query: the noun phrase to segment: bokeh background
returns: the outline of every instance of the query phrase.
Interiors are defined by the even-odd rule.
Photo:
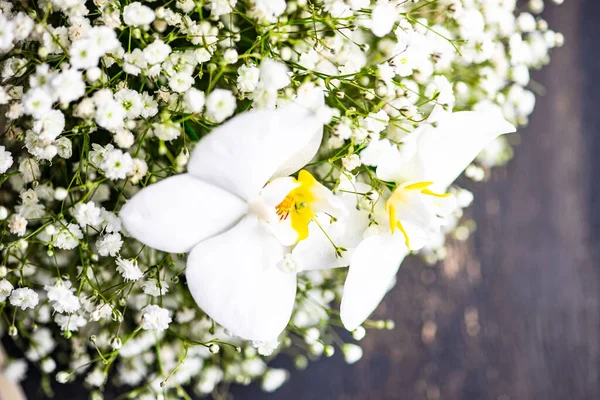
[[[257,386],[229,388],[235,399],[296,400],[330,399],[501,400],[555,399],[600,400],[600,203],[600,0],[566,0],[560,8],[549,3],[544,15],[553,29],[566,35],[565,47],[553,51],[551,65],[533,75],[538,93],[537,105],[528,127],[520,131],[521,143],[516,149],[515,159],[506,167],[494,170],[489,182],[477,184],[464,180],[460,182],[476,194],[470,213],[477,223],[477,232],[467,242],[451,242],[447,259],[433,268],[413,258],[404,263],[399,273],[397,285],[378,309],[375,317],[395,320],[396,330],[371,331],[363,341],[364,358],[356,364],[348,367],[339,354],[312,364],[307,370],[293,373],[289,382],[274,394],[264,394]],[[86,393],[75,384],[57,391],[57,399],[86,399]],[[23,384],[30,399],[37,399],[39,380],[33,375]],[[117,394],[107,393],[106,400],[113,400]],[[283,360],[276,360],[279,365],[289,365]]]

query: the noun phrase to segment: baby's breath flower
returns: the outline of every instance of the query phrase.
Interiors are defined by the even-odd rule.
[[[20,288],[12,290],[9,299],[11,305],[17,307],[21,308],[23,310],[36,307],[39,301],[39,297],[37,293],[33,290],[29,288]]]
[[[117,266],[117,270],[123,277],[127,281],[136,281],[143,277],[142,271],[138,268],[136,260],[117,258],[116,261]]]
[[[142,329],[147,330],[163,331],[167,329],[172,320],[170,316],[170,312],[168,310],[155,305],[148,305],[141,310],[142,316],[142,321],[141,325]]]

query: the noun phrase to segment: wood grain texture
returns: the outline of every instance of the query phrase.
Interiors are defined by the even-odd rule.
[[[600,0],[568,0],[561,7],[549,6],[546,15],[551,27],[564,33],[567,45],[553,52],[551,65],[533,77],[546,88],[546,96],[540,96],[529,126],[521,131],[522,143],[517,149],[515,159],[505,168],[495,170],[490,181],[479,185],[466,184],[477,193],[471,212],[479,228],[467,242],[453,243],[446,261],[435,267],[427,267],[413,258],[405,263],[398,275],[398,284],[375,313],[378,317],[395,319],[396,330],[370,333],[363,341],[365,357],[353,366],[345,365],[340,355],[314,363],[308,370],[294,373],[291,380],[275,394],[265,395],[256,386],[232,388],[235,399],[297,400],[330,399],[484,400],[573,399],[594,400],[600,398],[600,274],[598,262],[600,255],[600,148],[600,26]],[[82,392],[68,390],[58,395],[62,399],[82,399]],[[37,382],[29,380],[26,388],[33,400]]]

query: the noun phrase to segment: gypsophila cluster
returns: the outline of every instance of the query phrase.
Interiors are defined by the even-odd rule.
[[[431,110],[496,110],[514,125],[525,125],[536,103],[529,72],[549,63],[549,51],[565,40],[538,15],[545,5],[542,0],[530,0],[528,10],[516,11],[517,0],[247,0],[120,1],[116,0],[0,0],[0,313],[0,334],[9,334],[29,361],[38,364],[47,396],[52,386],[80,379],[98,399],[107,385],[118,385],[134,399],[188,398],[186,392],[204,395],[221,390],[219,384],[261,382],[263,390],[273,392],[289,378],[289,371],[268,367],[268,361],[280,352],[290,355],[299,370],[311,360],[339,352],[350,365],[362,358],[362,349],[355,343],[341,344],[333,328],[340,314],[332,309],[342,296],[345,270],[304,271],[292,252],[276,265],[285,273],[298,273],[295,308],[288,329],[271,341],[247,341],[234,336],[209,318],[194,302],[184,279],[185,257],[158,251],[135,240],[124,228],[119,213],[125,202],[144,187],[185,171],[195,144],[216,127],[247,110],[275,110],[316,87],[326,100],[316,113],[325,125],[325,136],[315,160],[307,167],[321,183],[338,195],[348,190],[348,182],[363,184],[354,208],[370,214],[367,235],[378,233],[376,205],[397,187],[377,171],[391,148],[402,158],[414,153],[412,137],[427,126],[435,126]],[[473,223],[460,218],[473,199],[472,192],[453,186],[448,191],[456,201],[448,211],[445,225],[425,242],[419,252],[431,264],[445,257],[444,240],[448,233],[463,241],[473,231]],[[483,181],[490,168],[507,162],[512,156],[510,137],[501,136],[489,145],[464,172],[471,180]],[[354,341],[362,340],[366,328],[392,329],[392,321],[367,321],[352,332]],[[23,380],[27,363],[14,359],[3,374]],[[348,250],[332,243],[339,258]],[[185,203],[196,208],[199,198],[188,198]]]

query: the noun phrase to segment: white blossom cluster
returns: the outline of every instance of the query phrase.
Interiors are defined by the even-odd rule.
[[[343,274],[337,270],[307,272],[299,276],[296,308],[288,331],[275,342],[247,342],[234,337],[212,321],[194,303],[181,276],[185,266],[181,256],[154,251],[131,238],[123,228],[118,214],[125,201],[145,186],[185,170],[195,141],[229,118],[248,109],[271,109],[287,103],[308,87],[320,87],[326,95],[326,105],[317,111],[327,123],[326,137],[312,170],[317,178],[335,191],[343,177],[372,185],[361,206],[369,209],[389,187],[373,175],[387,149],[394,148],[407,155],[411,150],[410,135],[425,124],[435,104],[450,110],[501,110],[505,118],[516,125],[525,125],[536,103],[529,72],[549,62],[549,50],[563,44],[563,36],[551,30],[539,14],[545,4],[540,0],[529,1],[529,11],[516,12],[516,0],[316,0],[260,0],[154,1],[84,0],[0,1],[0,122],[0,277],[0,331],[14,338],[27,360],[38,363],[46,384],[65,383],[80,377],[98,399],[107,385],[118,385],[139,399],[184,397],[185,390],[205,395],[218,390],[220,382],[245,384],[261,379],[264,391],[275,391],[288,377],[288,371],[268,367],[267,361],[278,352],[289,352],[298,368],[306,368],[309,359],[333,355],[337,346],[349,364],[361,358],[362,348],[350,342],[340,346],[330,321],[339,318],[330,308],[341,297]],[[457,203],[444,230],[420,252],[429,263],[445,257],[444,238],[449,231],[461,240],[469,236],[470,224],[461,221],[462,212],[474,196],[464,188],[452,187]],[[489,168],[510,160],[513,150],[503,136],[490,145],[466,171],[468,177],[481,181]],[[365,328],[392,329],[392,321],[369,321],[351,333],[356,342],[365,336]],[[26,363],[13,360],[5,374],[15,380],[24,379]],[[282,268],[295,271],[294,259],[284,259]],[[54,353],[68,349],[69,363]]]

